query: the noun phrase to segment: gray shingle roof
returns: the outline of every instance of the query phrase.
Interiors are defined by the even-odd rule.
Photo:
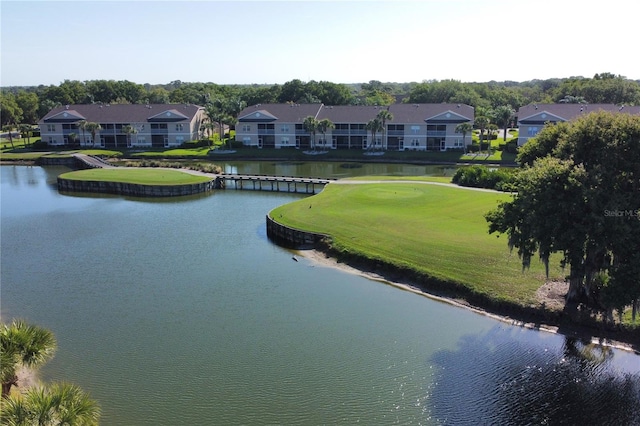
[[[640,106],[619,106],[612,104],[574,104],[561,103],[557,104],[532,104],[521,107],[518,111],[518,123],[532,123],[565,121],[569,121],[586,114],[598,111],[619,112],[632,114],[636,115],[640,114]]]
[[[318,119],[328,119],[335,123],[366,123],[372,119],[378,114],[380,110],[386,109],[386,107],[370,106],[324,106],[319,115]]]
[[[262,120],[266,114],[276,117],[277,121],[292,123],[302,123],[307,116],[314,116],[319,120],[328,119],[335,123],[366,123],[375,117],[382,110],[388,109],[395,117],[388,123],[423,123],[427,120],[445,114],[450,113],[449,117],[442,116],[442,118],[451,121],[474,121],[474,107],[462,104],[394,104],[388,107],[384,106],[325,106],[321,104],[259,104],[244,109],[239,115],[239,121],[263,121],[259,118],[255,118],[255,113],[260,111]]]
[[[465,104],[451,104],[443,103],[441,104],[394,104],[390,106],[390,111],[394,116],[393,122],[398,124],[415,123],[420,123],[446,113],[451,113],[451,117],[444,117],[449,120],[465,122],[474,120],[474,108]]]
[[[251,118],[256,112],[260,112],[262,115],[267,114],[276,117],[277,121],[289,123],[293,123],[298,122],[302,123],[307,116],[312,116],[316,117],[322,105],[323,104],[259,104],[245,108],[238,116],[238,121],[243,121],[243,119]],[[252,121],[264,121],[261,119],[256,120],[249,120]]]
[[[41,119],[41,122],[46,122],[50,119],[65,112],[82,116],[87,121],[101,123],[121,123],[144,122],[148,121],[152,117],[157,116],[168,111],[173,113],[174,118],[169,121],[176,121],[175,115],[184,115],[186,120],[191,120],[202,107],[197,105],[181,104],[154,104],[150,105],[138,104],[116,104],[112,105],[92,104],[78,104],[74,105],[62,106],[53,109]]]

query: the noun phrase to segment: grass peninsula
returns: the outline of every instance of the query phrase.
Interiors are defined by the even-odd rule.
[[[533,262],[530,269],[523,271],[520,259],[508,249],[506,239],[489,234],[484,214],[495,207],[499,201],[509,200],[510,194],[475,190],[435,182],[419,181],[381,181],[386,178],[369,178],[366,182],[345,180],[327,185],[321,193],[277,208],[270,212],[270,216],[279,223],[296,229],[330,235],[332,250],[347,257],[354,255],[373,264],[391,265],[395,269],[414,272],[419,276],[445,283],[464,289],[466,293],[499,303],[537,308],[541,305],[536,299],[536,291],[547,281],[542,263]],[[561,280],[562,272],[559,267],[550,271],[550,279]]]

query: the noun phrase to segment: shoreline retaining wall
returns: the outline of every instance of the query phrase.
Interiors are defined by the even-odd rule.
[[[86,168],[82,166],[82,162],[73,157],[50,157],[42,156],[37,159],[35,163],[40,166],[65,166],[71,168]]]
[[[290,248],[302,249],[303,248],[315,248],[321,245],[327,236],[325,235],[298,230],[275,222],[268,214],[266,220],[267,236],[279,245]]]

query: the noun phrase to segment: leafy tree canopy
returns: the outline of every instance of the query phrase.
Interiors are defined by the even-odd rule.
[[[523,262],[523,267],[527,267],[536,252],[547,266],[552,253],[560,253],[562,265],[568,266],[570,287],[567,302],[583,303],[611,315],[614,308],[621,312],[625,306],[636,305],[640,297],[640,148],[640,117],[627,114],[597,112],[585,116],[575,121],[546,127],[523,147],[518,158],[523,166],[514,183],[517,193],[512,201],[503,203],[486,215],[490,233],[506,233],[511,248],[516,248]]]

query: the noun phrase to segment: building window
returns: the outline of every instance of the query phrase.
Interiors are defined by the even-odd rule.
[[[183,136],[180,136],[176,137],[176,143],[182,144],[183,142],[184,144],[184,138]]]
[[[411,146],[416,147],[420,145],[419,140],[417,139],[412,139],[411,142]]]
[[[289,125],[282,125],[281,127],[281,131],[284,133],[288,133],[290,131],[289,129]]]
[[[47,127],[47,131],[50,132],[54,132],[55,130],[55,125],[53,124],[48,124]]]
[[[531,139],[532,136],[533,137],[538,134],[538,127],[536,126],[534,127],[530,127],[527,129],[527,133]]]
[[[146,143],[146,139],[145,136],[138,136],[137,139],[137,143],[140,144],[144,144]]]
[[[281,144],[284,145],[289,145],[290,140],[289,137],[282,137],[281,140]]]
[[[243,137],[243,143],[244,145],[248,145],[251,144],[251,138],[249,137]]]
[[[176,124],[176,131],[183,131],[183,124]]]
[[[251,130],[251,126],[247,124],[244,124],[242,127],[242,131],[245,132],[250,132]]]
[[[411,126],[411,133],[414,134],[419,134],[420,130],[420,126]]]

